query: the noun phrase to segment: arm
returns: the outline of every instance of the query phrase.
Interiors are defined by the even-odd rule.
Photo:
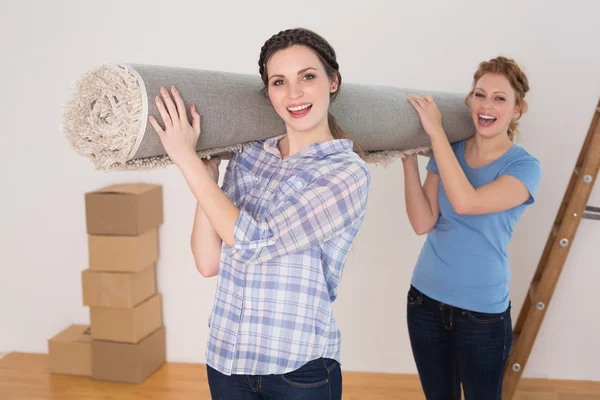
[[[526,186],[514,176],[502,175],[492,182],[475,189],[468,180],[457,159],[443,130],[432,137],[432,144],[441,179],[449,200],[458,215],[473,215],[500,212],[518,206],[529,199],[530,194]]]
[[[197,203],[193,229],[190,242],[193,255],[196,267],[202,276],[207,277],[212,277],[218,274],[222,240],[213,227],[198,203]]]
[[[492,182],[475,189],[468,180],[458,161],[442,127],[441,120],[441,115],[430,95],[422,99],[412,96],[408,99],[418,112],[425,130],[430,137],[435,158],[441,180],[449,200],[457,214],[468,215],[486,214],[503,211],[517,206],[528,200],[531,195],[528,189],[522,181],[510,175],[503,175]]]
[[[429,171],[423,185],[421,183],[418,167],[417,159],[417,155],[412,155],[403,159],[405,194],[405,202],[409,220],[414,231],[419,235],[427,233],[435,226],[439,217],[438,197],[439,187],[439,175],[433,172]]]
[[[235,224],[241,212],[211,177],[209,172],[203,162],[197,157],[193,157],[180,164],[180,168],[192,192],[204,214],[217,234],[225,244],[231,246],[234,242],[234,230]]]
[[[185,106],[177,90],[173,86],[171,90],[175,103],[165,88],[161,88],[162,99],[157,96],[155,100],[165,127],[163,130],[154,117],[150,116],[149,120],[157,133],[165,150],[173,162],[181,171],[199,206],[219,237],[228,245],[232,245],[234,240],[234,226],[240,212],[218,185],[212,177],[210,171],[196,153],[196,146],[200,133],[200,117],[193,106],[189,108],[192,118],[192,124],[189,123]],[[197,218],[201,225],[202,218]]]
[[[217,275],[219,266],[221,252],[222,240],[210,222],[199,203],[197,203],[191,239],[191,247],[195,262],[196,267],[202,276],[207,277],[211,277]],[[211,172],[211,176],[215,182],[217,182],[219,172],[218,168],[220,160],[216,158],[205,163]]]
[[[318,177],[303,188],[296,188],[284,182],[282,190],[288,191],[285,201],[262,219],[256,220],[244,210],[241,211],[235,230],[235,245],[224,248],[236,261],[262,263],[286,254],[298,253],[316,244],[325,242],[339,235],[364,217],[367,202],[370,180],[370,176],[366,166],[354,162],[342,164],[338,167]]]

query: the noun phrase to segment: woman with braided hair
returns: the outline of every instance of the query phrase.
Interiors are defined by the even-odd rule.
[[[331,306],[338,294],[342,271],[353,241],[364,219],[371,176],[360,154],[360,149],[338,125],[328,111],[329,103],[340,93],[341,77],[333,48],[320,35],[305,29],[290,29],[274,35],[262,47],[259,62],[259,70],[266,93],[275,110],[285,123],[286,132],[234,154],[227,167],[222,188],[217,187],[219,160],[201,161],[194,150],[200,133],[200,111],[190,106],[191,124],[188,119],[185,106],[176,89],[162,90],[162,97],[156,98],[163,125],[149,118],[169,156],[181,171],[197,200],[197,207],[191,240],[191,246],[197,268],[204,277],[218,275],[216,295],[209,323],[209,336],[206,354],[208,379],[212,397],[216,399],[341,399],[342,381],[340,362],[341,335]]]
[[[512,342],[512,330],[509,289],[510,273],[507,248],[515,225],[528,206],[534,202],[541,175],[540,161],[514,142],[517,132],[518,120],[527,108],[525,96],[529,89],[528,78],[513,60],[501,56],[481,63],[474,75],[472,91],[465,97],[477,132],[472,138],[450,144],[441,124],[442,117],[432,97],[408,97],[432,142],[433,153],[427,166],[428,173],[424,183],[420,180],[416,156],[404,158],[405,191],[407,214],[416,233],[428,235],[413,273],[407,301],[407,322],[414,357],[427,400],[460,399],[462,386],[466,399],[500,400],[505,366]]]

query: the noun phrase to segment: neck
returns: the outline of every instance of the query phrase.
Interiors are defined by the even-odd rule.
[[[477,134],[469,140],[472,154],[478,158],[482,158],[493,157],[499,153],[502,153],[509,149],[513,144],[509,138],[506,132],[487,138]]]
[[[289,126],[286,126],[286,136],[281,140],[279,142],[278,146],[281,154],[284,159],[294,155],[306,147],[316,143],[328,141],[334,139],[328,125],[327,116],[319,124],[309,131],[296,131]]]

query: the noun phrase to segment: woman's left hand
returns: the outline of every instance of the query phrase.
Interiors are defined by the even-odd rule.
[[[409,95],[408,100],[418,113],[423,127],[426,133],[431,137],[439,135],[444,133],[442,125],[442,116],[435,103],[432,96],[428,94],[422,98],[414,95]]]
[[[158,123],[154,117],[150,115],[149,120],[157,133],[165,150],[173,163],[179,166],[191,157],[197,157],[196,148],[200,133],[200,117],[194,106],[190,106],[190,114],[192,118],[192,123],[190,124],[184,103],[178,91],[173,87],[171,87],[172,99],[169,93],[165,88],[161,88],[162,97],[156,96],[155,101],[163,123],[164,130]]]

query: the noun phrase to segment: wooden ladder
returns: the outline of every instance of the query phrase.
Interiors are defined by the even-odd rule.
[[[595,112],[563,199],[536,270],[531,282],[530,287],[514,329],[514,341],[506,367],[503,385],[503,399],[508,400],[512,399],[532,349],[545,315],[582,218],[600,219],[600,208],[587,206],[592,189],[600,168],[600,101]]]

